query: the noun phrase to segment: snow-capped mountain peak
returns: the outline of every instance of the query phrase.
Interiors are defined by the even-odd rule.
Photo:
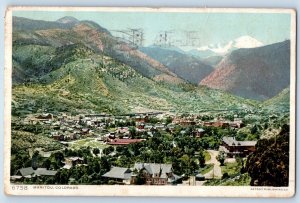
[[[220,55],[224,55],[235,49],[244,48],[253,48],[263,46],[264,44],[258,40],[250,36],[242,36],[238,38],[228,42],[229,43],[221,44],[211,44],[207,46],[203,46],[196,49],[199,51],[205,51],[209,50],[215,52],[215,53]]]
[[[263,46],[263,43],[256,39],[250,36],[243,36],[241,37],[240,37],[236,39],[235,40],[234,47],[237,48],[251,48]]]

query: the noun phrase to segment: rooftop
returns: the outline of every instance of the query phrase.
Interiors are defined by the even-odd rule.
[[[129,168],[117,167],[112,167],[110,171],[104,174],[103,177],[112,178],[127,180],[131,178],[132,172]]]
[[[223,142],[224,142],[229,146],[255,146],[257,142],[258,141],[239,141],[234,138],[236,137],[223,137]]]
[[[113,145],[127,145],[133,143],[138,143],[144,141],[141,139],[114,139],[109,142],[108,143],[108,144]]]

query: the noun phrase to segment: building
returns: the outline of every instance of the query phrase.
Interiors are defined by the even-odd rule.
[[[132,176],[132,170],[128,168],[118,167],[112,167],[111,170],[104,174],[102,177],[104,177],[117,182],[124,184],[130,184]]]
[[[52,138],[58,141],[64,141],[65,139],[64,135],[60,134],[56,134],[52,135]]]
[[[229,122],[223,121],[205,121],[203,125],[207,127],[217,127],[228,128],[230,126]]]
[[[145,127],[145,123],[139,122],[137,122],[136,125],[138,129],[143,130]]]
[[[147,185],[161,185],[174,184],[182,178],[174,174],[173,173],[172,168],[172,164],[168,164],[148,163],[136,163],[134,166],[134,170],[141,171],[142,171],[143,175],[144,175],[145,179]]]
[[[235,128],[241,128],[245,126],[241,119],[237,119],[235,118],[233,122],[230,123],[230,127]]]
[[[174,174],[173,175],[172,169],[172,165],[170,164],[145,163],[136,163],[133,168],[113,167],[112,167],[110,171],[104,174],[103,177],[110,179],[108,180],[116,181],[116,183],[123,184],[135,184],[136,180],[137,172],[139,173],[141,172],[145,180],[145,184],[150,185],[160,185],[175,184],[181,180],[181,177]]]
[[[234,138],[236,137],[223,137],[221,149],[220,150],[225,152],[228,157],[233,157],[237,156],[244,157],[248,155],[256,150],[255,146],[257,142],[258,141],[239,141]]]
[[[193,131],[193,135],[198,138],[202,137],[205,131],[205,130],[201,128],[197,128]]]
[[[11,180],[17,180],[23,178],[30,178],[38,176],[55,176],[57,172],[57,171],[52,170],[48,170],[45,168],[40,168],[34,169],[31,167],[26,167],[28,168],[23,168],[19,169],[15,175],[13,176],[11,176]]]
[[[53,119],[53,115],[49,113],[44,113],[46,114],[41,114],[37,116],[36,115],[36,119],[37,119],[41,121],[48,121]]]
[[[80,157],[66,157],[65,160],[65,165],[71,166],[75,166],[79,164],[84,164],[84,159]]]
[[[108,140],[107,144],[112,145],[126,145],[136,143],[142,142],[144,140],[142,139],[121,139],[115,138],[117,139],[109,139],[109,142]]]

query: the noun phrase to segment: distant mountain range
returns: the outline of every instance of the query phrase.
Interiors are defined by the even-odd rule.
[[[220,55],[213,51],[209,49],[197,50],[199,49],[192,49],[186,52],[190,55],[196,57],[200,59],[203,59],[214,56],[220,56]]]
[[[213,72],[200,82],[200,85],[204,85],[212,88],[224,90],[233,94],[243,97],[258,100],[264,100],[273,97],[289,86],[290,82],[290,40],[257,48],[241,49],[233,51],[218,64],[215,71]]]
[[[253,108],[255,102],[236,97],[221,91],[192,85],[180,78],[167,67],[155,59],[123,42],[120,42],[109,33],[106,29],[91,21],[78,21],[73,18],[62,18],[55,22],[39,21],[14,17],[13,50],[13,113],[17,115],[23,112],[37,112],[45,110],[52,112],[68,111],[76,113],[81,112],[104,112],[117,114],[122,113],[156,111],[193,112],[208,109],[222,109]]]
[[[65,17],[53,22],[14,17],[13,22],[13,105],[21,109],[36,112],[44,108],[50,111],[70,111],[74,112],[89,111],[115,113],[153,111],[157,110],[162,111],[195,112],[210,109],[250,109],[256,106],[257,102],[229,94],[223,91],[224,90],[247,98],[262,99],[269,98],[284,89],[288,84],[282,75],[287,70],[281,67],[289,65],[285,58],[289,55],[288,49],[282,48],[287,46],[288,42],[283,43],[284,47],[275,44],[272,48],[241,49],[234,51],[220,62],[216,70],[212,68],[223,56],[207,57],[204,61],[175,47],[168,49],[157,47],[149,47],[137,49],[111,35],[109,31],[92,21],[79,21],[72,17]],[[260,93],[260,88],[248,92],[247,88],[252,87],[252,83],[246,83],[245,95],[231,89],[221,88],[223,81],[219,77],[215,77],[216,71],[220,71],[231,82],[224,83],[225,87],[238,87],[236,81],[246,80],[244,75],[251,75],[251,81],[269,79],[264,84],[269,84],[269,89],[273,88],[271,80],[277,79],[276,90],[272,94]],[[252,75],[250,69],[257,71],[270,71],[268,77]],[[249,97],[250,94],[256,96],[257,92],[264,97]],[[208,78],[214,77],[220,86],[215,86],[214,80]],[[230,73],[226,69],[231,66],[235,68]],[[271,71],[272,66],[278,72]],[[240,87],[242,93],[244,87]],[[262,63],[263,59],[268,61]],[[197,86],[198,82],[202,86]]]
[[[197,84],[204,78],[213,71],[213,67],[203,62],[199,59],[195,57],[189,55],[184,52],[178,52],[177,50],[155,46],[148,47],[143,47],[139,49],[152,58],[158,61],[164,65],[172,72],[179,76],[185,80],[194,84]]]

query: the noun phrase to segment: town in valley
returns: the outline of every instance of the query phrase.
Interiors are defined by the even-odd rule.
[[[21,129],[28,132],[41,134],[56,145],[45,148],[42,141],[38,147],[29,146],[26,159],[20,166],[25,164],[29,167],[15,168],[11,180],[16,183],[35,183],[47,181],[54,184],[58,177],[61,184],[78,184],[82,183],[101,184],[166,185],[211,185],[224,183],[237,180],[243,185],[249,184],[250,179],[245,170],[248,155],[256,151],[256,146],[259,135],[270,123],[274,124],[279,121],[280,115],[273,114],[264,125],[254,121],[257,116],[250,111],[215,111],[196,114],[179,114],[159,112],[136,113],[114,116],[106,113],[73,115],[65,113],[55,115],[50,113],[33,114],[21,119],[15,118],[13,122],[13,129],[17,132]],[[85,170],[88,175],[81,175]]]
[[[290,147],[290,131],[294,90],[291,75],[291,34],[290,15],[285,13],[209,13],[209,19],[207,13],[169,12],[71,12],[52,11],[50,15],[45,12],[16,11],[12,15],[12,86],[11,109],[10,182],[17,185],[119,185],[141,185],[208,186],[261,186],[284,187],[289,185]]]

